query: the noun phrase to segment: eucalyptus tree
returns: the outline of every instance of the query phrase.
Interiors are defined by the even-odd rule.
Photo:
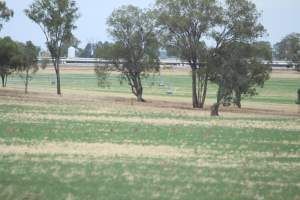
[[[212,32],[212,37],[216,45],[210,51],[208,58],[208,63],[211,75],[211,80],[218,85],[217,102],[212,107],[212,115],[218,115],[219,111],[219,106],[222,104],[229,104],[234,99],[232,95],[235,90],[237,92],[236,101],[239,107],[242,93],[248,93],[252,87],[253,83],[261,82],[260,85],[263,85],[264,81],[268,78],[269,67],[263,68],[259,54],[254,52],[263,51],[254,48],[254,45],[257,39],[261,37],[265,32],[263,25],[259,22],[260,14],[257,10],[255,4],[247,0],[226,0],[223,6],[223,13],[221,22]],[[257,76],[255,69],[262,69]],[[263,77],[259,80],[255,80],[259,76]],[[253,75],[249,72],[253,69]]]
[[[232,42],[225,47],[220,53],[219,57],[220,61],[216,63],[217,65],[215,73],[215,76],[211,75],[211,80],[218,84],[217,102],[212,109],[212,115],[218,115],[218,110],[221,103],[225,106],[228,106],[233,103],[241,109],[241,102],[243,96],[252,96],[257,95],[256,87],[263,87],[265,82],[270,78],[272,55],[271,45],[267,43],[263,42],[246,43],[240,42]]]
[[[258,94],[256,88],[257,87],[264,87],[265,81],[269,80],[270,76],[272,59],[272,48],[270,42],[254,42],[254,43],[244,45],[247,47],[242,47],[242,49],[236,48],[238,52],[234,55],[238,55],[244,52],[242,56],[234,56],[238,59],[236,64],[232,65],[234,71],[233,75],[234,87],[233,86],[234,96],[233,103],[239,107],[237,108],[241,108],[241,104],[242,96],[254,96]]]
[[[282,40],[274,45],[274,53],[276,58],[278,59],[285,60],[287,61],[296,63],[296,68],[299,72],[300,70],[300,33],[291,33],[283,38]]]
[[[3,23],[8,21],[12,16],[13,18],[13,14],[14,14],[12,10],[8,8],[5,1],[0,1],[0,30],[2,29],[3,25]]]
[[[63,45],[67,43],[73,38],[74,38],[72,32],[77,27],[74,25],[76,18],[77,20],[79,16],[78,9],[74,0],[35,0],[25,11],[26,15],[33,21],[39,25],[44,34],[46,38],[46,44],[49,51],[51,55],[57,79],[57,94],[61,96],[60,66],[60,59],[62,55]]]
[[[180,58],[188,62],[192,71],[192,99],[194,108],[201,108],[204,106],[207,89],[207,85],[209,78],[207,69],[204,63],[206,59],[203,55],[203,51],[205,51],[204,38],[208,35],[209,31],[219,23],[221,13],[221,9],[216,0],[157,0],[155,11],[157,15],[158,23],[162,31],[162,39],[167,49],[172,49],[173,52],[176,51]]]
[[[3,37],[5,38],[0,38],[0,74],[2,82],[2,87],[6,87],[7,81],[7,77],[14,71],[15,71],[14,59],[13,59],[18,53],[18,48],[16,43],[9,37]]]
[[[25,94],[29,93],[28,92],[28,86],[33,77],[32,77],[38,70],[39,69],[38,64],[38,56],[40,49],[34,45],[31,41],[29,41],[25,43],[27,44],[19,43],[18,46],[18,53],[13,59],[13,65],[15,65],[17,70],[20,77],[20,78],[24,80],[25,90]]]
[[[299,72],[300,72],[300,33],[291,33],[283,38],[282,40],[274,45],[274,52],[276,59],[286,60],[286,61],[290,62],[290,65],[293,65],[295,63],[296,70]],[[297,91],[297,94],[298,98],[296,102],[298,104],[300,104],[300,87]]]
[[[133,94],[137,97],[137,101],[144,102],[143,93],[142,77],[146,75],[149,72],[155,72],[159,70],[159,44],[155,29],[155,24],[153,19],[153,15],[151,11],[147,11],[131,5],[123,6],[113,11],[107,22],[108,26],[109,26],[108,31],[116,43],[110,46],[108,58],[112,60],[116,69],[121,72],[123,77],[127,80]]]

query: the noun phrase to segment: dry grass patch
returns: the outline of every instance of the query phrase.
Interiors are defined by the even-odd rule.
[[[194,125],[192,126],[215,127],[245,128],[271,129],[277,130],[300,131],[300,120],[282,121],[283,122],[275,121],[267,121],[245,120],[246,119],[238,120],[229,120],[223,119],[221,120],[212,118],[205,120],[193,120],[179,119],[157,118],[129,117],[105,116],[74,115],[63,115],[49,114],[23,113],[8,113],[1,116],[2,119],[5,120],[19,122],[25,122],[30,123],[35,122],[37,123],[50,120],[59,121],[63,120],[67,121],[86,122],[117,122],[126,123],[145,124],[161,126],[171,126],[178,125],[187,126]]]
[[[58,154],[71,155],[85,155],[101,157],[113,157],[117,156],[140,157],[151,157],[153,158],[158,157],[177,158],[189,156],[193,156],[193,151],[186,149],[182,149],[174,147],[166,146],[152,146],[150,145],[146,146],[129,144],[118,144],[102,143],[104,144],[96,143],[77,143],[65,142],[63,143],[45,143],[38,145],[32,146],[20,145],[16,146],[6,145],[0,145],[0,150],[1,154],[31,154],[54,155]]]

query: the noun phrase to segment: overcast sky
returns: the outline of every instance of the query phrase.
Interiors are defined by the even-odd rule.
[[[84,46],[86,43],[91,42],[111,40],[106,30],[106,20],[113,10],[122,5],[131,4],[142,7],[146,7],[154,3],[156,0],[80,0],[76,0],[80,11],[81,17],[77,22],[78,29],[74,32],[76,37],[82,41],[81,46]],[[286,35],[293,32],[300,32],[300,0],[252,0],[263,13],[261,20],[263,24],[268,31],[268,36],[263,40],[267,40],[274,44],[284,37]],[[0,37],[9,36],[16,40],[24,42],[30,40],[31,40],[37,45],[44,47],[45,39],[39,27],[27,18],[24,13],[24,9],[28,7],[32,2],[34,0],[6,0],[7,4],[9,8],[13,9],[15,13],[14,17],[8,23],[4,24],[4,28],[0,31]]]

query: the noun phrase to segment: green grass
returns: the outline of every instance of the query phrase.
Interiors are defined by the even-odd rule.
[[[257,199],[261,198],[276,199],[293,199],[297,194],[299,188],[291,183],[297,182],[297,176],[299,177],[299,171],[283,171],[265,168],[260,170],[239,168],[201,168],[186,164],[194,161],[186,160],[140,159],[136,160],[128,158],[119,158],[98,160],[84,163],[80,163],[49,161],[36,162],[29,160],[34,158],[29,155],[27,159],[14,163],[7,162],[5,158],[0,161],[0,173],[4,174],[0,187],[2,199],[65,199],[69,198],[76,199],[113,199],[117,200],[124,199],[211,199]],[[286,184],[285,186],[263,184],[268,181],[271,182],[275,180],[280,180]],[[252,185],[253,181],[261,184]],[[50,156],[46,159],[55,159]],[[263,162],[258,164],[264,165]]]
[[[264,88],[258,88],[259,95],[254,97],[245,97],[244,101],[263,103],[267,103],[294,104],[297,97],[297,91],[300,86],[300,79],[294,78],[273,78],[265,83]],[[147,95],[156,96],[167,96],[169,85],[172,87],[174,94],[171,98],[181,97],[190,99],[192,95],[191,92],[191,77],[187,75],[166,75],[159,77],[160,76],[151,77],[144,79],[144,94],[147,99]],[[61,77],[63,89],[81,90],[88,91],[96,91],[110,93],[131,94],[130,89],[125,80],[121,85],[117,75],[111,75],[110,79],[111,87],[109,88],[98,88],[95,74],[62,74]],[[56,79],[54,74],[36,74],[33,79],[30,86],[34,88],[36,87],[45,89],[50,88],[55,88],[55,85],[51,85],[51,82]],[[209,83],[208,94],[207,98],[210,100],[215,100],[217,86]],[[23,83],[21,79],[17,76],[9,78],[8,85],[21,87]],[[162,80],[164,82],[164,86],[160,87],[159,84]],[[152,84],[154,81],[154,87]]]
[[[0,99],[0,149],[25,147],[32,148],[49,144],[112,144],[158,148],[165,147],[191,152],[183,157],[161,156],[143,156],[121,155],[99,156],[96,152],[90,155],[55,153],[0,152],[0,199],[10,200],[21,199],[35,200],[106,199],[111,200],[144,199],[181,199],[185,200],[204,199],[222,199],[226,200],[253,199],[300,199],[300,141],[299,126],[300,120],[298,116],[271,116],[238,114],[216,118],[194,113],[186,114],[186,110],[178,112],[164,108],[160,110],[142,109],[134,106],[125,108],[119,104],[110,105],[110,102],[101,102],[98,107],[87,102],[78,104],[65,102],[47,101],[40,103],[38,99],[28,99],[16,96],[11,99],[4,97]],[[274,78],[260,92],[260,96],[246,100],[256,103],[267,102],[289,105],[293,103],[293,90],[299,86],[299,80]],[[125,94],[129,93],[126,85],[121,86],[115,81],[109,90],[97,88],[93,75],[84,75],[84,80],[76,81],[76,75],[63,75],[63,88],[81,91],[104,91]],[[189,97],[189,76],[165,76],[164,80],[173,82],[179,93],[185,91],[184,97]],[[184,125],[180,123],[172,125],[168,124],[144,123],[150,119],[196,122],[200,124]],[[45,75],[37,75],[32,84],[32,89],[38,89],[41,82],[45,83],[46,88],[51,88]],[[165,91],[155,86],[156,90],[146,87],[146,94],[160,97],[165,96]],[[22,84],[15,78],[8,83],[18,87]],[[211,85],[209,97],[213,98],[215,86]],[[111,121],[99,120],[93,121],[87,117],[98,119],[112,118]],[[62,121],[48,116],[66,117]],[[118,121],[117,118],[128,119],[128,121]],[[257,123],[257,127],[246,126]],[[225,125],[238,123],[232,127]],[[141,119],[136,122],[129,119]],[[267,127],[267,123],[275,126]],[[82,149],[75,149],[78,153]]]

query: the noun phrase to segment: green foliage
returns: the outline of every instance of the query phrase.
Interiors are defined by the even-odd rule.
[[[300,33],[292,33],[283,38],[280,42],[274,45],[274,53],[276,58],[279,59],[296,62],[299,62],[300,60]]]
[[[25,10],[26,15],[33,21],[39,25],[46,37],[46,43],[49,50],[53,58],[58,59],[61,55],[61,47],[65,42],[69,42],[73,37],[72,31],[77,27],[74,24],[76,19],[79,17],[78,12],[75,1],[71,0],[35,0],[30,6],[29,8]]]
[[[200,56],[203,49],[203,44],[202,40],[204,36],[217,22],[219,18],[219,11],[221,9],[217,6],[217,2],[214,0],[156,0],[156,8],[155,12],[157,16],[158,20],[158,24],[162,30],[161,38],[167,49],[171,49],[174,53],[175,49],[182,59],[189,61],[201,62],[202,60]]]
[[[142,97],[143,93],[143,88],[141,80],[141,76],[146,73],[160,70],[159,69],[159,43],[155,31],[155,26],[152,13],[148,11],[144,11],[136,7],[128,5],[130,6],[124,6],[114,11],[108,19],[107,23],[109,27],[108,31],[115,40],[115,44],[111,45],[107,44],[108,52],[105,53],[98,48],[98,56],[110,58],[114,61],[114,66],[125,76],[131,88],[132,92],[137,98],[138,101],[145,101]]]
[[[117,47],[116,44],[107,42],[98,42],[96,46],[94,54],[95,54],[95,57],[100,59],[107,60],[113,60],[118,56],[114,54],[118,53],[116,51],[117,48],[121,48],[119,47]]]
[[[95,56],[93,55],[95,50],[95,46],[97,45],[90,43],[88,43],[85,47],[84,49],[80,49],[79,52],[78,57],[87,58],[91,58]]]
[[[13,13],[14,15],[13,11],[8,8],[7,9],[6,2],[4,1],[0,1],[0,30],[1,30],[3,26],[3,22],[7,22],[12,16],[13,18]]]
[[[108,87],[108,89],[111,85],[111,84],[109,80],[111,74],[110,74],[109,70],[109,66],[107,65],[99,65],[95,67],[95,73],[97,77],[98,83],[98,87],[104,88]]]
[[[226,48],[218,51],[218,57],[214,57],[214,61],[218,60],[218,66],[211,77],[211,80],[219,85],[219,92],[217,96],[217,101],[225,105],[229,105],[233,102],[239,107],[241,107],[242,96],[253,96],[257,94],[256,86],[263,87],[265,82],[270,78],[271,67],[270,65],[271,61],[269,55],[273,54],[272,53],[271,48],[266,48],[271,45],[264,46],[260,43],[254,43],[250,44],[242,43],[230,43],[232,44],[227,44]]]
[[[221,104],[230,105],[232,101],[240,107],[242,95],[256,95],[255,85],[263,86],[264,82],[269,78],[269,74],[271,69],[269,64],[262,63],[263,60],[271,61],[272,57],[272,53],[270,44],[265,42],[256,42],[256,40],[266,32],[263,26],[259,21],[260,14],[256,9],[255,4],[247,0],[227,0],[223,6],[223,14],[219,24],[212,32],[212,37],[215,42],[215,47],[209,50],[208,63],[210,72],[211,80],[218,84],[217,103],[215,104],[215,108]],[[218,115],[217,111],[215,114]]]
[[[11,74],[12,72],[16,70],[16,59],[15,59],[18,54],[18,48],[16,43],[9,37],[5,37],[0,39],[0,74],[2,81],[2,86],[5,87],[6,85],[7,80],[7,76]]]
[[[57,94],[61,95],[60,80],[60,71],[59,67],[60,59],[63,53],[63,46],[71,42],[75,38],[72,33],[72,31],[77,28],[74,24],[76,19],[79,17],[78,10],[75,0],[35,0],[25,11],[26,15],[33,21],[39,25],[44,34],[46,38],[46,43],[49,51],[50,51],[54,66],[57,78]]]
[[[200,108],[204,106],[206,95],[208,76],[207,70],[200,70],[203,74],[199,74],[199,68],[204,68],[203,63],[207,59],[203,55],[203,50],[205,53],[206,46],[203,41],[205,36],[207,36],[211,29],[218,24],[222,13],[220,8],[216,0],[157,0],[156,3],[155,13],[157,17],[157,22],[160,28],[161,42],[170,53],[178,56],[189,63],[192,70],[192,79],[193,107]]]
[[[281,41],[274,45],[274,55],[276,58],[277,59],[289,61],[289,67],[295,66],[295,70],[299,72],[300,72],[300,33],[291,33],[282,39]]]
[[[24,71],[31,70],[36,72],[38,68],[38,62],[37,58],[40,51],[40,49],[34,45],[31,41],[27,41],[26,44],[20,43],[18,44],[19,54],[18,59],[17,57],[18,63],[17,69],[21,72]]]
[[[27,44],[19,43],[18,46],[18,55],[14,58],[15,62],[16,68],[20,77],[20,78],[24,80],[25,88],[25,93],[29,92],[28,91],[28,87],[29,83],[32,79],[34,74],[38,71],[39,67],[38,66],[38,56],[40,49],[34,45],[31,41],[29,41],[25,43]]]

